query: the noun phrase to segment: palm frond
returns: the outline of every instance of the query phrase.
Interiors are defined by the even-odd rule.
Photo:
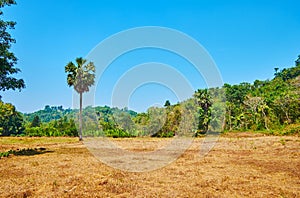
[[[77,58],[76,57],[76,62],[78,66],[78,68],[82,68],[87,61],[87,60],[81,57]]]
[[[69,62],[65,67],[65,72],[72,73],[76,73],[76,67],[73,62]]]

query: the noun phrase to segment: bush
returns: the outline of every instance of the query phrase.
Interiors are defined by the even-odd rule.
[[[155,137],[166,138],[174,137],[175,133],[174,135],[174,132],[159,132],[161,133],[156,133],[152,135],[151,136],[151,137]]]
[[[60,132],[55,128],[52,126],[43,126],[39,127],[29,127],[25,129],[25,134],[28,136],[33,137],[52,136],[63,136],[64,134]]]
[[[26,136],[33,137],[39,137],[43,136],[42,133],[42,131],[40,127],[29,127],[31,128],[26,128],[25,131]]]
[[[39,126],[33,127],[29,124],[26,125],[25,134],[25,135],[30,136],[38,137],[45,136],[56,136],[54,137],[61,136],[72,136],[70,137],[78,136],[78,132],[76,127],[75,124],[74,120],[70,119],[69,121],[67,118],[68,117],[65,117],[58,120],[59,121],[56,120],[52,122],[48,123],[44,123]]]
[[[110,129],[105,131],[105,136],[108,137],[119,138],[134,137],[134,136],[127,132],[121,129]]]
[[[296,134],[300,134],[300,124],[289,124],[291,125],[287,125],[283,130],[282,135],[287,135]]]

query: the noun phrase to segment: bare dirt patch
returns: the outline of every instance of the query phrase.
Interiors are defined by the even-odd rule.
[[[211,152],[203,158],[199,158],[200,146],[203,139],[196,139],[190,148],[177,160],[168,166],[151,172],[137,173],[124,172],[107,166],[93,157],[84,145],[75,139],[52,138],[32,141],[30,139],[22,140],[17,138],[8,140],[0,139],[1,151],[19,148],[46,148],[46,152],[42,154],[29,156],[23,155],[5,157],[0,159],[0,197],[300,197],[300,138],[291,136],[280,137],[272,136],[252,136],[248,134],[246,136],[238,135],[228,135],[221,137]],[[138,138],[136,139],[121,139],[113,140],[121,147],[134,152],[149,151],[159,148],[166,141],[170,139],[146,138]]]

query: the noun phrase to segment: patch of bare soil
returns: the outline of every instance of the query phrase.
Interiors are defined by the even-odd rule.
[[[35,143],[28,145],[19,142],[14,144],[2,143],[1,148],[5,150],[12,148],[30,148],[42,147],[49,151],[36,155],[22,155],[5,157],[0,159],[0,197],[300,197],[300,138],[291,136],[280,137],[272,136],[250,136],[232,135],[221,137],[213,149],[203,159],[199,154],[203,138],[195,139],[191,147],[179,158],[171,164],[165,167],[151,172],[133,173],[120,171],[110,167],[97,160],[81,142],[45,143]],[[114,140],[120,147],[134,152],[151,151],[161,147],[165,141],[170,141],[170,139],[146,138],[137,138],[135,139],[120,139]]]

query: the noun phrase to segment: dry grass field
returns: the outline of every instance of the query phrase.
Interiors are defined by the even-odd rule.
[[[19,149],[32,148],[28,152],[18,153],[0,159],[0,197],[300,197],[300,136],[265,136],[248,133],[230,133],[221,137],[210,153],[202,159],[199,155],[199,150],[202,138],[196,139],[188,150],[178,159],[168,166],[151,172],[135,173],[125,172],[111,168],[94,158],[83,144],[74,138],[0,138],[0,152]],[[152,150],[169,139],[147,138],[138,138],[134,139],[118,139],[112,140],[124,148],[136,152]]]

